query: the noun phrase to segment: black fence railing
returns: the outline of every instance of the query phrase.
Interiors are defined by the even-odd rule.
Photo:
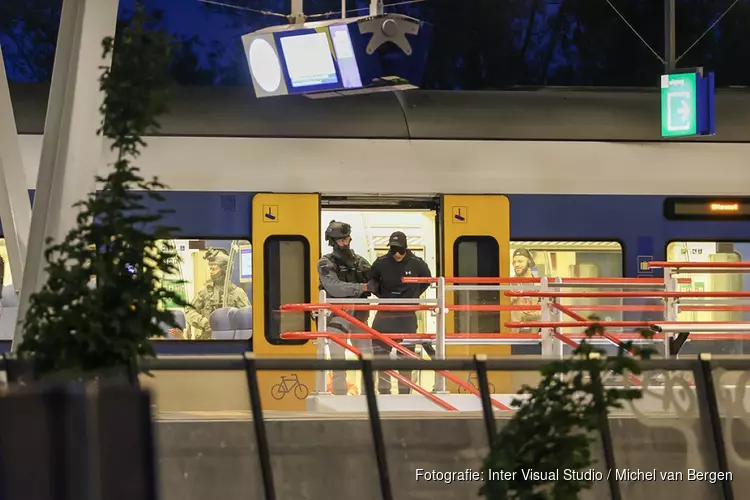
[[[386,457],[382,426],[375,391],[373,372],[387,370],[435,370],[476,371],[484,422],[488,438],[488,445],[492,445],[497,432],[494,412],[491,406],[488,373],[492,371],[538,371],[549,363],[550,359],[485,359],[479,356],[472,359],[431,360],[370,358],[355,360],[284,359],[258,358],[248,353],[242,357],[232,358],[224,357],[220,358],[204,357],[187,358],[175,357],[146,359],[141,362],[141,368],[156,371],[180,370],[235,371],[244,370],[246,375],[266,500],[276,500],[276,494],[260,395],[258,387],[258,371],[292,371],[357,370],[362,372],[382,496],[383,500],[392,500],[393,496]],[[695,359],[667,359],[640,361],[641,370],[685,371],[693,374],[700,419],[716,471],[720,473],[722,496],[725,500],[734,500],[734,496],[713,377],[713,369],[723,369],[729,371],[750,371],[750,358],[712,359],[706,355]],[[607,423],[601,434],[605,460],[610,471],[615,468],[611,438]],[[612,500],[621,498],[617,475],[613,474],[609,484]]]

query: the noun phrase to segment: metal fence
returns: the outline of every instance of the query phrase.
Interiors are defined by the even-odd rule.
[[[245,371],[266,499],[275,500],[276,495],[258,383],[258,371],[321,370],[360,370],[362,374],[383,500],[393,500],[393,495],[386,457],[382,426],[375,390],[374,372],[384,370],[431,370],[476,371],[488,443],[491,447],[497,433],[487,375],[489,371],[538,371],[549,363],[550,359],[487,359],[482,355],[472,359],[432,360],[364,358],[356,360],[283,359],[258,358],[250,352],[241,357],[161,358],[143,360],[141,367],[148,370],[161,371],[178,370]],[[642,371],[664,370],[689,372],[693,374],[702,430],[712,454],[711,458],[721,476],[720,480],[724,499],[733,500],[734,496],[713,375],[714,368],[730,371],[750,371],[750,358],[713,359],[706,354],[696,359],[665,359],[640,361]],[[608,421],[601,434],[607,468],[616,469]],[[621,499],[618,479],[613,474],[608,483],[612,499]]]

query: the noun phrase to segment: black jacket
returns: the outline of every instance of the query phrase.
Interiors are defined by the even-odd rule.
[[[396,261],[390,253],[379,257],[372,265],[370,272],[370,280],[376,284],[373,293],[379,297],[395,299],[402,298],[419,298],[429,286],[429,283],[419,284],[407,284],[402,282],[402,278],[406,276],[417,277],[432,277],[429,268],[423,260],[408,250],[405,256],[400,262]]]

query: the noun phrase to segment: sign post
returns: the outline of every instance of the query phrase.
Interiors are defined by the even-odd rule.
[[[683,72],[661,75],[661,123],[662,137],[678,137],[715,134],[714,105],[714,74],[703,75],[702,69],[695,70],[681,70]]]

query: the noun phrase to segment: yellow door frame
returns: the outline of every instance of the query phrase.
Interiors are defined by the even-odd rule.
[[[305,274],[309,275],[309,302],[318,302],[318,279],[316,267],[320,254],[320,195],[316,193],[257,193],[252,200],[252,238],[253,286],[252,290],[254,311],[253,318],[253,351],[259,357],[290,358],[316,358],[316,348],[312,342],[283,344],[272,343],[267,337],[266,312],[266,284],[265,245],[270,237],[289,237],[290,241],[306,241],[308,252]],[[312,372],[262,372],[258,374],[263,409],[301,411],[306,409],[306,399],[315,389],[316,374]],[[303,314],[299,313],[280,313],[285,314]]]
[[[508,198],[504,195],[492,194],[444,194],[441,201],[442,263],[443,274],[446,278],[455,277],[455,248],[458,241],[463,238],[480,237],[492,237],[497,242],[499,271],[500,277],[507,277],[510,273],[510,206]],[[446,357],[472,357],[476,354],[486,354],[491,357],[510,356],[510,345],[446,345]],[[491,372],[489,376],[491,387],[495,393],[510,393],[511,378],[509,373]],[[455,372],[458,377],[477,386],[474,372]],[[455,313],[451,312],[446,319],[446,334],[454,333]],[[450,291],[446,293],[446,303],[450,305],[455,303],[454,292]],[[509,318],[509,312],[499,313],[501,328]],[[449,381],[446,386],[450,392],[458,392],[458,385]],[[508,298],[500,293],[500,305],[509,303]]]

